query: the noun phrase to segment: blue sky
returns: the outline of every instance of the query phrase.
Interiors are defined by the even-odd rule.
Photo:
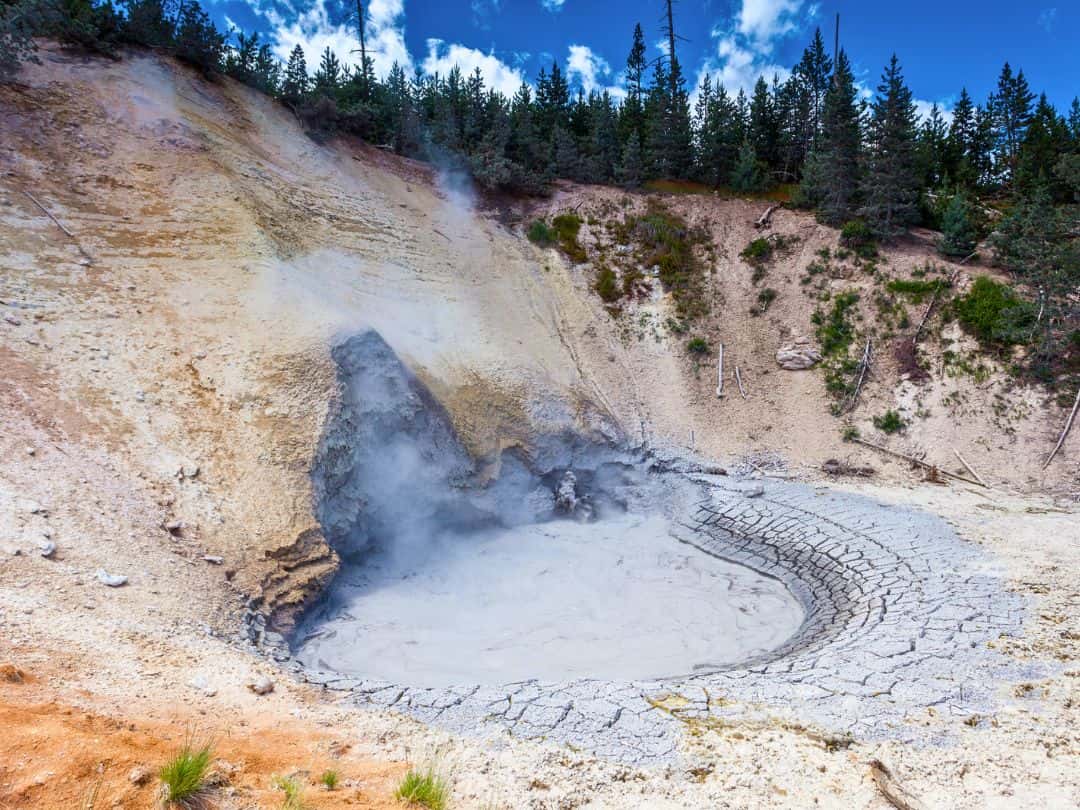
[[[731,89],[750,88],[759,74],[784,73],[797,59],[816,26],[821,25],[831,49],[833,19],[841,14],[841,43],[852,57],[859,81],[872,89],[892,51],[897,51],[909,83],[922,108],[936,101],[948,109],[964,85],[978,102],[992,90],[1003,61],[1022,68],[1036,91],[1045,91],[1060,109],[1080,92],[1080,4],[1075,0],[1050,0],[1030,5],[1009,0],[905,0],[901,3],[879,3],[860,0],[682,0],[676,4],[676,29],[687,41],[679,44],[680,59],[692,82],[708,72]],[[368,0],[367,38],[380,75],[396,60],[411,68],[443,73],[455,62],[468,71],[479,66],[489,83],[509,93],[555,59],[585,89],[608,87],[618,95],[634,24],[641,22],[652,58],[660,53],[662,4],[656,0]],[[217,23],[261,31],[284,59],[296,43],[304,45],[312,69],[324,47],[331,46],[343,61],[355,61],[355,40],[346,18],[356,6],[341,0],[204,0]]]

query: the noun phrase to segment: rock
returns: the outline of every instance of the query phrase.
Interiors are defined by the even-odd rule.
[[[786,370],[808,370],[821,361],[822,357],[819,351],[809,346],[793,344],[782,346],[776,353],[776,360],[780,367]]]
[[[573,514],[577,506],[576,477],[572,471],[566,470],[556,489],[555,496],[555,506],[558,511],[568,514]]]
[[[14,316],[10,315],[4,315],[4,321],[13,326],[21,326],[21,320]]]
[[[136,766],[129,772],[128,779],[134,786],[143,786],[150,780],[152,775],[148,768],[141,766]]]
[[[20,684],[25,682],[25,673],[10,663],[0,664],[0,682],[12,684]]]
[[[36,455],[36,449],[33,447],[27,447],[25,451],[27,455],[32,456]]]
[[[21,556],[23,551],[17,546],[5,546],[4,548],[5,552],[11,556]]]
[[[96,573],[96,578],[103,584],[109,587],[116,588],[125,585],[128,581],[128,577],[121,575],[114,575],[110,574],[104,569],[98,569]]]
[[[217,691],[209,682],[205,675],[200,674],[191,679],[187,684],[192,688],[203,693],[208,697],[212,697],[216,695]]]
[[[191,463],[186,463],[178,470],[177,477],[181,480],[196,478],[200,472],[200,468],[198,465]]]
[[[47,509],[40,503],[31,499],[23,499],[20,504],[23,511],[32,514],[43,514],[47,512]]]
[[[760,486],[755,486],[747,490],[743,491],[744,497],[750,498],[754,498],[761,497],[764,493],[764,487]]]
[[[141,390],[135,391],[134,398],[135,400],[140,403],[145,401],[145,393]]]
[[[44,558],[50,558],[55,552],[57,547],[55,543],[49,540],[45,540],[39,543],[39,554]]]
[[[221,556],[211,555],[203,555],[202,559],[205,561],[214,565],[219,565],[223,564],[224,560]]]
[[[172,520],[164,523],[164,527],[170,534],[178,534],[183,530],[184,526],[183,522],[179,520]]]
[[[262,675],[257,677],[248,684],[248,689],[257,695],[265,695],[274,691],[275,685],[273,681],[266,676]]]

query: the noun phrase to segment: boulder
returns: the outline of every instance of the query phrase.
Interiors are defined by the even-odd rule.
[[[786,370],[808,370],[822,360],[822,355],[810,345],[798,343],[783,345],[776,353],[776,360],[780,367]]]

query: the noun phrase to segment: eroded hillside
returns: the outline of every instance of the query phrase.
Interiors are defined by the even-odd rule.
[[[0,93],[0,390],[0,539],[4,543],[2,656],[29,673],[23,684],[0,687],[59,714],[74,702],[153,731],[194,721],[240,728],[255,715],[305,742],[303,752],[272,753],[259,768],[313,768],[329,755],[353,770],[357,798],[379,807],[387,761],[443,749],[461,773],[462,806],[490,806],[493,790],[513,806],[718,806],[805,806],[820,794],[877,801],[861,762],[883,750],[906,762],[927,796],[950,797],[956,784],[937,774],[935,755],[883,746],[837,752],[792,724],[698,731],[686,773],[643,774],[571,753],[521,745],[489,750],[388,714],[368,716],[293,682],[262,698],[245,689],[254,674],[282,677],[272,664],[237,646],[249,607],[285,630],[338,564],[313,514],[310,468],[337,391],[329,347],[348,334],[375,328],[440,399],[466,447],[477,456],[567,428],[610,439],[689,449],[727,464],[813,478],[830,457],[878,468],[877,497],[926,504],[1002,554],[1017,589],[1046,599],[1031,638],[1010,643],[1017,658],[1075,656],[1075,588],[1066,581],[1076,516],[1054,503],[1000,496],[989,528],[979,492],[889,488],[924,475],[842,438],[847,423],[865,438],[962,474],[956,450],[1000,492],[1048,492],[1068,500],[1080,461],[1075,440],[1042,472],[1066,411],[1043,392],[1017,385],[955,325],[934,314],[920,349],[929,379],[904,379],[893,348],[930,303],[888,291],[889,280],[952,278],[960,291],[986,266],[952,266],[936,258],[930,233],[887,249],[871,270],[838,253],[837,234],[803,213],[776,211],[768,232],[753,228],[766,204],[704,196],[631,195],[607,188],[561,187],[550,200],[513,202],[509,219],[431,169],[349,141],[314,142],[284,107],[228,79],[210,83],[170,61],[139,52],[110,63],[49,50]],[[877,358],[851,414],[837,418],[823,368],[791,372],[777,366],[776,351],[802,336],[819,346],[813,315],[854,290],[852,355],[873,335]],[[1017,781],[1018,766],[995,750],[1051,750],[1075,758],[1073,688],[1059,679],[1038,687],[1054,705],[1046,733],[1009,714],[1004,742],[973,726],[956,768],[995,763],[985,781],[964,787],[967,807]],[[617,226],[659,203],[700,233],[701,293],[708,312],[682,320],[643,255]],[[51,795],[21,736],[18,767],[0,771],[0,801],[16,807],[71,807],[92,767],[83,756],[67,792]],[[582,262],[525,238],[533,218],[579,214]],[[635,291],[612,306],[595,291],[601,265],[640,275]],[[1076,794],[1075,778],[1040,763],[1033,792],[1052,801]],[[130,806],[151,806],[153,788],[110,767],[106,782]],[[740,254],[755,238],[780,234],[788,243],[755,272]],[[908,424],[902,434],[884,435],[871,421],[894,408]],[[112,759],[126,769],[149,746],[128,742]],[[716,398],[716,350],[725,347],[725,396]],[[254,776],[240,782],[238,803],[259,796]],[[97,572],[128,578],[126,587],[107,588]],[[694,337],[705,341],[706,353],[687,351]],[[1024,548],[1011,548],[1004,535],[1024,537]]]

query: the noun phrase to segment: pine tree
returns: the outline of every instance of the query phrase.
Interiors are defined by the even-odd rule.
[[[294,107],[302,102],[307,94],[310,82],[307,70],[305,55],[302,46],[297,44],[291,52],[285,71],[284,79],[282,83],[281,92],[283,100]]]
[[[918,161],[921,184],[927,188],[937,188],[944,183],[948,170],[948,127],[938,105],[933,103],[930,114],[919,129],[918,140]]]
[[[1006,61],[999,76],[997,90],[991,110],[994,117],[995,131],[995,153],[999,170],[999,181],[1007,184],[1013,181],[1020,148],[1031,119],[1031,106],[1034,99],[1022,70],[1014,76],[1008,62]]]
[[[954,195],[946,208],[942,218],[942,238],[939,249],[944,255],[954,257],[964,257],[973,252],[978,240],[978,231],[973,207],[962,192]]]
[[[637,188],[642,184],[645,174],[645,166],[641,141],[635,134],[632,133],[622,150],[621,161],[617,170],[617,178],[620,184],[627,188]]]
[[[42,24],[41,7],[37,0],[20,0],[9,4],[0,4],[0,84],[14,78],[22,62],[39,63],[34,36]]]
[[[873,104],[866,177],[863,186],[864,203],[860,212],[874,232],[880,237],[892,237],[918,219],[919,180],[916,174],[915,151],[915,111],[911,92],[905,85],[897,57],[893,55],[883,75]]]
[[[645,138],[645,92],[646,48],[643,34],[640,24],[636,24],[634,32],[632,46],[627,58],[626,69],[626,80],[627,96],[622,105],[619,118],[619,126],[620,140],[625,144],[633,135],[638,139],[639,147]]]
[[[945,150],[945,173],[956,183],[966,188],[974,188],[977,180],[973,175],[969,154],[974,137],[975,119],[975,108],[966,88],[962,88],[959,98],[953,109],[953,119],[950,125]]]
[[[1069,201],[1072,192],[1054,177],[1053,169],[1060,156],[1070,149],[1070,136],[1067,122],[1058,114],[1044,93],[1040,96],[1017,157],[1016,172],[1016,186],[1021,189],[1031,188],[1038,184],[1047,184],[1052,197],[1059,202]]]
[[[763,187],[761,164],[753,146],[749,141],[745,141],[739,151],[738,157],[730,179],[730,185],[736,191],[742,193],[749,193],[760,191]]]
[[[333,99],[341,85],[344,79],[340,62],[328,45],[321,56],[319,67],[314,76],[312,87],[315,94]]]
[[[768,84],[763,77],[758,77],[750,102],[749,119],[749,140],[757,157],[757,161],[769,168],[776,167],[778,160],[779,127],[772,94]]]
[[[856,103],[856,89],[846,54],[842,49],[837,58],[834,76],[825,100],[820,154],[817,158],[817,167],[820,173],[820,187],[805,189],[808,199],[820,199],[820,212],[823,220],[829,224],[838,225],[850,219],[854,214],[859,186],[860,119]]]
[[[123,4],[125,21],[122,37],[125,41],[153,48],[172,46],[175,34],[172,20],[166,15],[164,0],[127,0]]]

